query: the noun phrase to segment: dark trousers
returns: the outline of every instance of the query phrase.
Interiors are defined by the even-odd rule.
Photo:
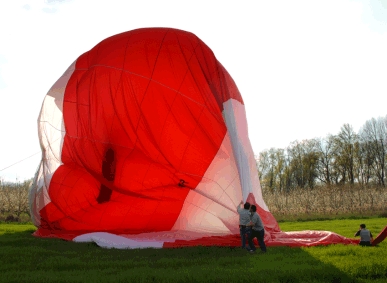
[[[245,248],[246,246],[246,238],[249,239],[250,237],[251,232],[251,228],[249,227],[244,226],[240,226],[240,232],[242,248]]]
[[[371,245],[370,241],[361,241],[360,240],[359,245],[364,246],[371,246]]]
[[[257,238],[260,249],[264,252],[266,252],[266,246],[264,242],[264,229],[258,231],[256,230],[251,230],[249,241],[250,249],[254,251],[257,249],[255,247],[252,239]]]

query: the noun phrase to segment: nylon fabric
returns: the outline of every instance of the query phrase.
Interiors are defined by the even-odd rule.
[[[49,91],[44,100],[38,122],[39,137],[42,150],[42,159],[29,194],[32,219],[38,229],[33,235],[40,237],[50,237],[76,241],[93,241],[105,248],[173,247],[203,245],[240,245],[237,206],[242,199],[254,204],[265,226],[265,240],[268,246],[275,245],[305,246],[338,243],[348,244],[353,242],[335,233],[322,231],[289,233],[281,232],[277,222],[264,202],[252,148],[248,136],[246,114],[242,97],[232,77],[217,59],[210,48],[193,33],[170,28],[145,28],[126,32],[107,38],[79,57]]]

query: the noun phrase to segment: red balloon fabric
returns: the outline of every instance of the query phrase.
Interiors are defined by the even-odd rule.
[[[75,60],[49,91],[44,100],[38,121],[39,138],[42,150],[42,159],[30,192],[30,205],[33,222],[38,228],[36,236],[61,238],[78,241],[99,241],[100,246],[123,247],[201,245],[206,243],[240,245],[237,208],[241,199],[256,205],[266,228],[266,240],[274,244],[305,245],[316,243],[348,243],[347,239],[321,233],[283,234],[263,200],[253,153],[248,137],[245,109],[241,95],[232,78],[207,45],[192,33],[170,28],[145,28],[130,31],[107,38]]]
[[[386,238],[387,238],[387,226],[385,226],[383,230],[379,233],[372,243],[373,246],[375,246],[379,244],[381,242]]]

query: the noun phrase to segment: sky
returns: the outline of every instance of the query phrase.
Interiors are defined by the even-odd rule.
[[[186,1],[182,0],[112,0],[106,1],[72,0],[0,0],[0,179],[7,181],[22,181],[33,177],[41,159],[37,128],[37,120],[44,97],[50,88],[76,58],[109,36],[130,30],[145,27],[170,27],[184,30],[194,33],[212,49],[216,57],[228,71],[236,83],[245,103],[250,141],[255,154],[272,147],[285,148],[293,141],[321,137],[338,133],[342,124],[349,123],[357,132],[368,119],[387,116],[387,0],[329,0],[321,1],[213,0]]]

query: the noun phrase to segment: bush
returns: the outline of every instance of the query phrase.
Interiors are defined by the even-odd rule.
[[[19,217],[16,217],[12,215],[8,215],[5,220],[5,222],[19,222]]]

